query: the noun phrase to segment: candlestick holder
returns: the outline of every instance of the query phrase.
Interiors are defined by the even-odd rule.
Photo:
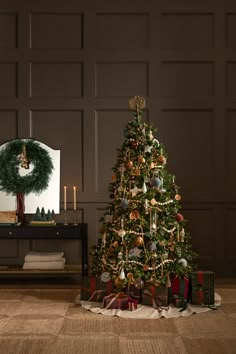
[[[68,219],[67,214],[67,210],[64,210],[64,226],[68,226]]]
[[[77,211],[75,210],[73,210],[73,224],[74,226],[78,226],[77,217]]]

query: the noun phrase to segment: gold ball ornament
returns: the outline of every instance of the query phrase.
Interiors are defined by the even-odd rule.
[[[139,164],[144,164],[146,160],[145,159],[143,156],[139,156],[138,161]]]
[[[139,236],[137,236],[135,240],[135,245],[138,247],[142,245],[143,245],[143,237]]]
[[[129,159],[126,163],[126,167],[129,169],[132,169],[133,165],[133,162],[130,160]]]
[[[144,264],[143,266],[143,270],[146,271],[148,270],[148,265]]]
[[[113,246],[116,247],[118,246],[118,241],[114,241]]]

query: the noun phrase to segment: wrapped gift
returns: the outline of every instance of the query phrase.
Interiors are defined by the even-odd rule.
[[[191,278],[191,290],[192,292],[191,297],[191,301],[193,305],[214,305],[215,301],[215,296],[214,298],[215,290],[215,286],[214,281],[215,277],[215,273],[211,271],[197,271],[192,273]]]
[[[128,285],[128,286],[126,290],[126,292],[129,296],[131,298],[137,301],[137,303],[141,303],[141,289],[136,288],[133,284],[132,284]]]
[[[129,297],[128,300],[128,307],[129,311],[133,311],[137,309],[138,302],[139,301],[131,297]]]
[[[88,276],[90,277],[84,277],[82,278],[81,291],[81,300],[102,302],[104,297],[108,295],[113,292],[113,285],[112,281],[104,282],[102,281],[100,277],[92,276]]]
[[[162,307],[163,306],[168,306],[168,289],[169,288],[152,285],[151,286],[145,287],[142,291],[142,304],[144,305],[153,306],[153,307],[158,309]]]
[[[181,278],[176,276],[171,279],[171,286],[168,290],[169,298],[169,303],[174,303],[172,304],[176,305],[176,301],[178,299],[182,301],[178,301],[177,302],[179,304],[181,302],[184,304],[188,299],[189,291],[189,280],[187,277],[183,277]],[[178,307],[182,307],[180,306],[178,304]]]
[[[103,307],[106,309],[119,309],[124,310],[128,308],[128,302],[129,298],[128,295],[122,292],[118,293],[113,293],[104,297],[103,302]]]

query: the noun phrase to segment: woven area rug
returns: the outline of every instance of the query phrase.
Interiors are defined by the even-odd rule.
[[[185,310],[181,311],[173,305],[168,306],[167,308],[159,309],[158,310],[149,306],[142,305],[138,305],[137,309],[133,311],[116,309],[104,309],[101,302],[95,302],[81,301],[82,307],[93,312],[93,313],[102,314],[106,316],[112,316],[110,317],[116,316],[124,318],[147,319],[156,319],[164,317],[167,318],[179,317],[183,317],[188,316],[192,314],[196,314],[208,311],[212,309],[208,307],[196,306],[189,304]],[[215,293],[215,308],[219,307],[221,304],[221,298],[219,294]]]

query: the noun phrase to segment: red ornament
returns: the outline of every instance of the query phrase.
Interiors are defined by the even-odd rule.
[[[175,217],[178,222],[182,222],[184,218],[182,214],[178,213],[177,213]]]

